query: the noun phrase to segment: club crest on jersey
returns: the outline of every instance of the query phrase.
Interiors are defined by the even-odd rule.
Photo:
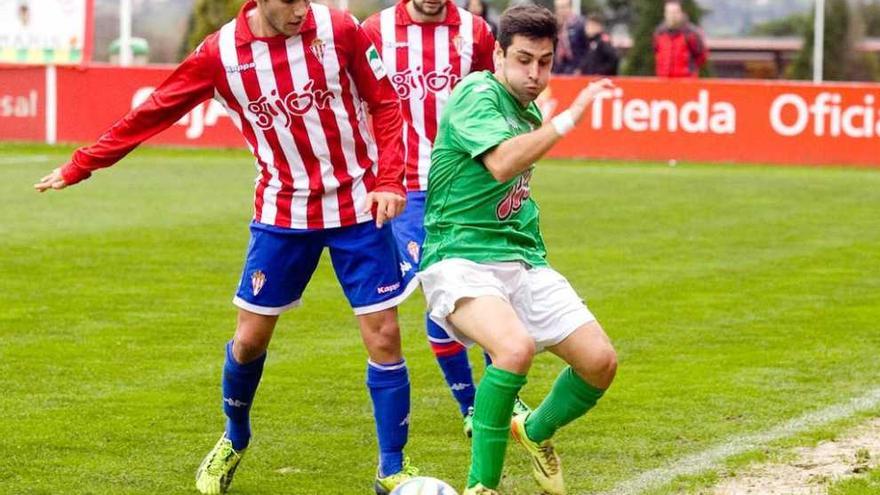
[[[253,295],[256,296],[260,293],[265,284],[266,280],[266,276],[261,270],[257,270],[251,274],[251,286]]]
[[[413,260],[417,263],[419,262],[420,248],[419,244],[414,241],[410,241],[407,245],[407,250]]]
[[[461,36],[460,35],[456,35],[452,40],[452,44],[458,54],[461,55],[462,51],[463,41]]]
[[[273,127],[276,118],[281,118],[284,127],[290,127],[294,116],[303,116],[314,107],[324,109],[335,96],[330,90],[318,89],[314,88],[315,81],[311,80],[299,91],[293,91],[282,98],[276,90],[272,90],[270,97],[263,96],[247,104],[247,109],[256,116],[256,123],[261,129],[266,130]]]
[[[516,181],[502,200],[496,205],[496,216],[499,221],[505,221],[520,210],[525,202],[530,196],[530,190],[529,183],[533,171],[529,169],[522,174]]]
[[[326,45],[324,41],[320,38],[316,38],[311,42],[310,46],[310,50],[314,57],[323,65],[324,56]]]

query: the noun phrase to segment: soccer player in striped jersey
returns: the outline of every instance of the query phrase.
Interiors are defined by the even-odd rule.
[[[404,152],[406,167],[407,209],[392,225],[401,258],[408,264],[407,277],[414,277],[420,266],[421,247],[425,237],[423,222],[431,151],[442,111],[455,85],[469,73],[494,69],[493,53],[495,42],[490,29],[483,19],[459,7],[451,0],[400,0],[397,4],[373,15],[364,22],[364,28],[380,51],[390,78],[402,102],[404,123],[403,130]],[[466,348],[453,339],[426,315],[426,331],[431,348],[463,416],[465,435],[471,436],[475,388]]]
[[[329,249],[335,272],[357,317],[368,355],[367,384],[373,404],[380,455],[374,489],[384,495],[416,472],[402,453],[408,436],[410,383],[401,349],[396,307],[417,284],[405,281],[389,222],[403,210],[406,201],[403,183],[402,124],[399,100],[387,76],[379,54],[357,21],[346,13],[304,0],[250,0],[244,4],[238,16],[206,39],[145,102],[111,127],[94,145],[76,150],[70,161],[35,184],[37,190],[61,189],[87,179],[95,170],[113,165],[145,140],[173,124],[197,104],[213,97],[223,104],[255,156],[258,175],[249,250],[234,303],[239,309],[236,333],[226,347],[223,377],[223,409],[227,418],[225,432],[197,470],[196,489],[205,494],[225,493],[251,437],[249,413],[262,372],[268,345],[279,315],[297,305],[325,247]],[[364,106],[372,116],[375,140],[368,129]]]
[[[556,431],[593,408],[614,379],[617,364],[615,351],[607,335],[567,280],[549,266],[539,226],[539,212],[528,185],[539,159],[579,122],[595,99],[610,92],[614,85],[608,79],[592,83],[582,90],[569,108],[545,124],[534,101],[548,84],[557,36],[556,17],[546,8],[527,4],[509,8],[501,17],[494,73],[482,72],[467,76],[451,95],[434,143],[425,218],[426,237],[423,248],[421,279],[431,318],[463,344],[476,343],[492,355],[493,364],[487,368],[476,392],[471,467],[464,495],[497,495],[509,432],[524,448],[532,462],[533,474],[545,494],[562,495],[566,493],[559,459],[550,440]],[[535,353],[548,350],[567,363],[546,398],[534,411],[511,417],[517,393],[524,384]]]

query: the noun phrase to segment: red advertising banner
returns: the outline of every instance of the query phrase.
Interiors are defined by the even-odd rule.
[[[41,67],[27,68],[0,68],[0,140],[42,141],[46,139],[45,97],[46,93],[46,69]]]
[[[880,84],[813,84],[773,81],[667,80],[648,78],[616,78],[618,89],[589,109],[580,124],[551,151],[551,157],[647,160],[685,160],[728,163],[746,163],[880,166]],[[171,73],[172,66],[124,68],[107,66],[57,67],[57,120],[57,140],[64,142],[92,142],[115,121],[146,98],[161,81]],[[17,67],[0,70],[0,140],[46,140],[46,68]],[[213,100],[199,105],[173,126],[150,140],[151,144],[217,147],[244,147],[244,142],[222,105]],[[589,80],[583,77],[555,78],[539,102],[547,117],[567,107]]]
[[[58,68],[58,140],[64,142],[93,142],[117,120],[149,97],[153,89],[172,73],[172,67],[144,67],[120,68],[113,66],[94,66],[87,68]],[[150,144],[166,144],[182,146],[217,147],[245,147],[245,142],[220,103],[213,99],[200,104],[170,128],[149,140]]]
[[[609,97],[596,102],[577,127],[550,152],[553,157],[676,160],[783,164],[850,165],[880,166],[880,85],[858,84],[830,84],[816,85],[788,82],[697,80],[668,81],[655,79],[626,78],[614,80],[619,88]],[[546,117],[567,107],[590,79],[584,78],[556,78],[540,101]]]

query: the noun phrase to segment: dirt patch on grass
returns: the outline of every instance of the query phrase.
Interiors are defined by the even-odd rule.
[[[880,465],[880,418],[874,418],[868,422],[841,435],[836,440],[824,441],[813,447],[795,449],[793,461],[782,463],[770,463],[750,466],[735,476],[724,480],[709,492],[714,495],[822,495],[826,493],[830,484],[840,479],[857,475]]]

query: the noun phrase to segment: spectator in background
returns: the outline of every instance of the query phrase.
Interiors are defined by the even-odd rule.
[[[612,44],[610,38],[604,29],[604,20],[600,14],[593,13],[587,16],[584,30],[586,37],[586,49],[580,64],[579,73],[585,75],[601,75],[612,76],[617,75],[619,60],[618,54]]]
[[[489,25],[493,38],[497,36],[498,27],[496,23],[489,19],[489,5],[486,1],[480,0],[467,0],[466,9],[473,14],[480,17]]]
[[[666,0],[664,8],[664,21],[656,30],[653,38],[656,72],[657,77],[682,78],[693,78],[698,77],[700,68],[706,63],[708,55],[703,32],[696,26],[691,23],[684,11],[680,0]]]
[[[586,50],[586,38],[583,18],[572,11],[572,0],[555,0],[554,4],[558,30],[558,39],[552,71],[555,74],[575,74],[578,70]]]

